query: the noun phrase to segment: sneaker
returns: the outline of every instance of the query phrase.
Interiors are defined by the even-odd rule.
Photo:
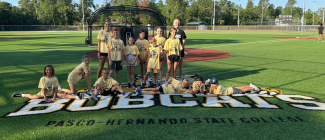
[[[319,44],[319,41],[318,42]]]
[[[157,86],[158,85],[154,84],[153,83],[152,88],[156,88]]]
[[[89,100],[94,101],[98,101],[98,98],[94,97],[95,96],[91,96],[90,95]]]
[[[95,85],[99,82],[97,81],[96,81],[93,86],[97,86]]]
[[[141,86],[142,90],[144,88],[146,84],[144,83],[142,83]]]
[[[150,87],[150,83],[147,79],[146,84],[148,89]]]
[[[62,86],[60,84],[58,87],[58,91],[61,92],[62,90]]]
[[[141,89],[140,88],[136,88],[135,92],[136,91],[137,92],[141,92]]]
[[[251,83],[250,82],[250,86],[252,89],[253,87],[256,92],[260,91],[260,89],[256,86]]]
[[[128,83],[128,88],[131,88],[131,85],[132,84]]]
[[[20,95],[24,93],[15,93],[11,96],[14,97],[22,97],[22,95]]]
[[[131,92],[127,92],[124,96],[124,98],[129,98],[134,92],[132,90]]]
[[[84,98],[84,94],[83,93],[79,93],[78,97],[80,98],[78,99],[83,99]]]
[[[210,79],[208,79],[205,81],[205,85],[209,85],[210,83]]]
[[[323,40],[322,42],[324,42]]]
[[[133,88],[136,88],[137,87],[134,82],[132,85]]]

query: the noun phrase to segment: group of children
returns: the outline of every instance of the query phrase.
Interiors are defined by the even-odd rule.
[[[82,63],[75,68],[68,76],[68,82],[71,89],[64,89],[59,84],[57,79],[54,74],[54,67],[48,64],[44,69],[44,74],[39,83],[39,87],[42,91],[35,95],[19,93],[14,93],[12,97],[26,97],[32,99],[38,99],[43,97],[46,101],[51,102],[45,96],[53,96],[52,102],[56,97],[74,99],[83,99],[83,93],[78,96],[70,95],[75,93],[75,87],[76,83],[83,79],[87,79],[88,92],[91,100],[97,101],[97,95],[108,95],[113,94],[117,90],[125,96],[123,97],[129,97],[133,92],[124,93],[122,86],[117,82],[119,77],[119,71],[122,70],[124,62],[127,66],[128,72],[128,89],[132,86],[136,88],[136,94],[136,95],[147,94],[163,94],[186,93],[195,94],[199,93],[203,94],[206,90],[206,86],[210,82],[203,83],[203,77],[198,77],[191,87],[189,84],[189,80],[180,78],[181,82],[176,79],[176,71],[180,58],[180,54],[183,48],[179,40],[175,38],[175,36],[177,29],[173,28],[170,31],[170,35],[167,40],[162,35],[162,29],[157,27],[156,31],[157,35],[149,40],[151,43],[144,39],[145,35],[145,31],[140,31],[138,40],[134,43],[135,38],[131,36],[128,39],[128,44],[125,48],[123,41],[119,37],[119,29],[114,27],[110,33],[110,22],[106,19],[104,26],[104,30],[101,30],[97,37],[99,41],[98,46],[99,68],[97,72],[97,80],[95,83],[95,92],[92,91],[90,75],[92,71],[89,67],[90,59],[88,55],[83,56]],[[218,84],[218,80],[215,78],[210,79],[211,86],[208,97],[233,94],[240,94],[249,91],[255,92],[259,90],[255,85],[246,86],[238,88],[225,88]],[[140,64],[141,76],[142,81],[140,85],[141,89],[136,87],[135,80],[135,69],[138,63]],[[164,84],[162,84],[163,61],[167,58],[168,68]],[[145,86],[150,87],[147,81],[149,74],[154,72],[154,83],[153,88],[144,88]],[[160,73],[160,86],[157,88],[158,72]],[[173,78],[169,79],[169,76],[173,66]],[[108,61],[108,68],[103,68],[106,61]],[[115,69],[115,79],[111,78]],[[68,93],[69,94],[62,94],[61,91]]]

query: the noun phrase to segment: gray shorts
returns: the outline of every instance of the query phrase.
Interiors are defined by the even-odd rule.
[[[138,58],[136,58],[136,56],[135,55],[127,55],[127,59],[131,62],[135,61],[133,60]],[[128,61],[125,61],[125,64],[128,66],[136,66],[137,64],[137,59],[134,64],[132,65],[129,64]]]
[[[232,87],[233,89],[233,94],[243,94],[242,90],[237,88]]]

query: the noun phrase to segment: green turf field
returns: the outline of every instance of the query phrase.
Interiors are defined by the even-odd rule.
[[[75,112],[63,110],[47,114],[43,114],[11,117],[4,117],[9,113],[16,112],[27,104],[28,98],[12,98],[11,95],[15,92],[21,92],[35,94],[39,92],[38,86],[39,80],[42,76],[44,66],[51,63],[54,67],[56,76],[63,87],[68,88],[67,76],[80,63],[83,55],[88,52],[97,50],[84,45],[84,41],[87,36],[87,32],[0,32],[0,37],[30,36],[34,38],[28,38],[16,40],[12,39],[0,39],[0,86],[2,91],[0,95],[0,133],[1,139],[103,139],[170,139],[174,140],[189,139],[312,139],[325,139],[325,121],[325,70],[325,43],[317,43],[317,39],[307,40],[281,40],[267,37],[273,36],[278,37],[310,37],[317,38],[317,32],[242,31],[186,31],[187,38],[186,43],[186,48],[199,48],[223,51],[232,54],[229,58],[209,61],[184,63],[184,74],[198,73],[205,79],[215,77],[219,79],[219,83],[225,87],[230,86],[246,85],[252,83],[260,87],[267,87],[281,90],[284,95],[301,95],[316,98],[312,99],[292,98],[294,100],[317,101],[318,105],[310,103],[295,103],[283,101],[274,96],[261,98],[272,105],[276,105],[278,109],[259,108],[249,97],[230,97],[252,106],[245,108],[234,108],[228,104],[223,104],[223,107],[206,107],[199,105],[192,107],[183,107],[169,108],[159,104],[159,96],[155,96],[154,101],[157,105],[148,108],[136,109],[110,109],[112,105],[107,108],[91,111],[79,111]],[[184,103],[184,100],[195,101],[199,104],[204,104],[207,99],[202,97],[184,98],[178,96],[173,98],[176,103]],[[98,60],[92,60],[89,67],[93,70],[92,77],[92,83],[94,83],[98,66]],[[126,65],[120,73],[119,82],[127,82],[127,76]],[[303,105],[311,108],[314,107],[321,110],[309,110],[293,107],[293,104]],[[76,85],[77,90],[86,88],[86,80],[83,80]],[[62,105],[66,108],[73,102],[72,100]],[[89,101],[85,106],[93,106],[95,102]],[[139,73],[138,66],[135,73]],[[158,122],[163,119],[167,122]],[[117,103],[117,99],[111,102]],[[138,123],[137,120],[145,120]],[[37,108],[41,110],[46,108]]]

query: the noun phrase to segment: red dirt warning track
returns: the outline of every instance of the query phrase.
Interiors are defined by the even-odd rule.
[[[186,54],[187,52],[187,56],[185,53],[185,57],[184,62],[196,62],[205,61],[221,59],[226,58],[232,56],[229,53],[220,51],[204,49],[186,48],[185,49]],[[91,51],[93,52],[89,52],[85,54],[88,55],[93,59],[98,59],[97,55],[97,51]]]
[[[33,37],[23,36],[21,37],[0,37],[0,39],[18,39],[27,38],[31,38]]]
[[[306,40],[315,39],[315,38],[301,37],[266,37],[269,38],[284,39],[297,39]]]

